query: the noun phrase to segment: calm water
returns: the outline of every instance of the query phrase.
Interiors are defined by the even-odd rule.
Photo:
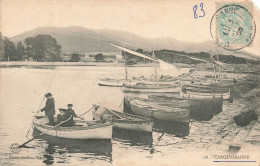
[[[31,142],[17,154],[11,153],[9,148],[12,143],[17,143],[21,144],[27,140],[26,134],[31,125],[32,117],[38,108],[54,74],[55,76],[49,90],[53,94],[56,104],[56,108],[66,108],[67,103],[73,103],[75,112],[79,115],[91,108],[93,103],[99,103],[112,109],[119,110],[123,109],[120,105],[124,96],[120,88],[104,87],[97,86],[98,79],[107,77],[124,78],[124,67],[59,67],[50,69],[22,68],[4,68],[0,69],[1,74],[0,105],[0,135],[1,139],[0,144],[1,165],[65,165],[83,164],[102,165],[120,165],[125,164],[123,160],[146,161],[151,162],[157,159],[171,159],[181,152],[182,153],[201,150],[208,144],[209,144],[218,133],[218,129],[229,123],[231,115],[236,113],[236,111],[230,111],[230,104],[224,103],[224,111],[208,122],[194,122],[189,131],[189,126],[173,125],[172,126],[159,124],[151,135],[122,131],[117,131],[113,133],[113,139],[111,141],[81,141],[52,138],[44,136]],[[129,68],[129,72],[131,76],[150,75],[155,70],[148,68]],[[93,118],[90,111],[84,118],[90,120]],[[32,138],[32,132],[27,136]],[[126,163],[131,165],[131,162]]]

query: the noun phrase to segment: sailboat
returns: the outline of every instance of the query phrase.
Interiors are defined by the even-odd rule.
[[[178,79],[167,79],[163,80],[158,78],[158,74],[157,67],[160,63],[161,75],[163,74],[175,76],[182,74],[181,72],[175,73],[173,72],[179,70],[174,66],[168,63],[156,58],[153,50],[153,57],[151,57],[147,56],[129,49],[112,43],[108,43],[111,45],[124,51],[136,56],[144,58],[150,60],[154,62],[155,75],[153,81],[152,79],[148,80],[141,80],[143,81],[137,83],[133,81],[129,81],[122,84],[123,88],[122,88],[124,92],[128,92],[149,93],[179,93],[180,91],[179,84],[175,82]]]
[[[127,63],[127,57],[125,54],[125,79],[112,79],[108,78],[100,79],[98,85],[102,86],[122,87],[124,85],[132,86],[136,84],[140,83],[151,86],[157,85],[165,85],[169,86],[175,84],[178,75],[183,74],[183,72],[181,72],[174,66],[170,64],[159,59],[155,59],[154,51],[153,54],[153,58],[150,57],[137,52],[121,46],[112,43],[108,43],[111,45],[122,50],[124,54],[126,52],[127,52],[133,55],[144,58],[145,59],[151,60],[154,62],[155,74],[155,79],[142,77],[130,79],[128,78]],[[161,75],[166,75],[171,77],[164,77],[158,78],[157,67],[160,63]],[[174,73],[174,71],[178,71],[177,73]]]

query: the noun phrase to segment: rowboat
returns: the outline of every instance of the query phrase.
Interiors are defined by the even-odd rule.
[[[136,84],[125,84],[127,83],[123,84],[123,89],[122,87],[123,92],[143,93],[179,93],[180,91],[180,87],[176,85],[160,84],[159,85],[155,84],[138,83]]]
[[[223,98],[223,100],[229,100],[230,98],[230,91],[226,93],[208,93],[206,92],[202,93],[204,92],[199,93],[201,92],[186,91],[186,93],[180,93],[180,96],[187,97],[187,98],[202,99],[208,99],[219,98]]]
[[[183,86],[186,90],[191,91],[202,92],[200,91],[210,92],[221,93],[225,93],[229,91],[232,86],[232,85],[216,84],[212,84],[202,83],[200,84],[186,84]]]
[[[99,79],[98,85],[100,86],[104,86],[117,87],[122,87],[124,83],[134,83],[138,82],[138,80],[122,79],[115,79],[109,78],[105,78],[103,79]]]
[[[94,119],[96,120],[100,120],[101,118],[102,117],[107,120],[111,121],[113,123],[113,127],[116,128],[127,130],[138,131],[148,132],[152,132],[153,124],[153,123],[150,118],[134,115],[126,113],[124,113],[113,110],[108,109],[102,106],[93,104],[94,110],[93,108],[92,114]]]
[[[107,139],[98,140],[78,139],[71,139],[56,137],[48,135],[43,135],[39,138],[41,139],[36,140],[36,143],[41,143],[42,140],[46,141],[47,144],[49,144],[57,146],[61,149],[66,149],[68,153],[89,153],[97,155],[108,156],[109,158],[109,155],[112,151],[112,145],[111,140]],[[38,135],[42,133],[35,128],[34,127],[33,133],[33,137],[37,137]]]
[[[41,117],[34,117],[33,122],[34,127],[38,130],[43,133],[49,130],[46,134],[52,136],[56,136],[61,138],[76,139],[111,139],[112,137],[112,124],[108,122],[103,124],[101,122],[97,121],[93,121],[73,120],[75,121],[75,125],[71,127],[62,127],[60,126],[53,128],[53,126],[48,125],[48,118],[44,116],[39,116]]]
[[[155,118],[155,119],[159,120],[168,121],[182,122],[189,123],[190,119],[190,112],[189,110],[184,108],[170,107],[166,105],[165,106],[157,104],[156,102],[151,102],[145,101],[140,98],[134,97],[125,97],[124,100],[124,108],[126,111],[124,112],[131,112],[142,116]]]
[[[190,115],[192,119],[201,120],[210,120],[213,116],[215,114],[222,112],[223,108],[223,100],[224,99],[215,97],[211,98],[195,98],[192,96],[179,95],[167,94],[150,94],[148,97],[155,100],[160,101],[164,101],[164,103],[167,103],[170,107],[171,103],[173,105],[177,105],[174,103],[183,102],[189,102],[190,104],[189,111],[190,109]],[[181,105],[178,105],[178,107],[181,107]]]

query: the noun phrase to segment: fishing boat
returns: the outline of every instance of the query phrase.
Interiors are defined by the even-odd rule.
[[[33,120],[33,126],[38,130],[43,133],[46,132],[46,135],[55,136],[62,138],[73,139],[111,139],[112,137],[112,124],[108,122],[103,124],[99,121],[93,121],[75,120],[75,125],[71,127],[63,127],[59,126],[55,127],[48,125],[48,118],[45,116],[35,116]]]
[[[190,112],[189,110],[184,108],[172,107],[165,105],[165,106],[158,104],[155,102],[151,102],[145,101],[140,98],[134,97],[127,97],[127,95],[124,99],[124,106],[125,112],[131,112],[142,116],[155,118],[157,120],[167,121],[182,122],[189,123],[190,119]]]
[[[148,84],[144,83],[130,84],[125,84],[127,83],[123,84],[123,89],[122,87],[123,92],[141,93],[179,93],[181,89],[180,88],[178,85],[174,85],[160,84]]]
[[[168,105],[175,105],[176,102],[183,102],[185,101],[190,103],[190,108],[189,106],[190,114],[190,115],[192,119],[201,120],[210,120],[213,116],[215,114],[222,112],[223,108],[223,99],[221,98],[216,97],[208,98],[195,98],[192,96],[187,96],[168,94],[150,94],[148,97],[155,100],[164,101],[164,103],[168,103]],[[180,104],[179,107],[181,107]]]
[[[137,131],[148,132],[152,132],[153,124],[153,123],[150,118],[124,113],[113,110],[108,109],[102,106],[93,104],[94,109],[92,111],[93,118],[96,120],[100,120],[101,118],[101,117],[112,122],[113,123],[113,127],[116,128],[127,130]]]

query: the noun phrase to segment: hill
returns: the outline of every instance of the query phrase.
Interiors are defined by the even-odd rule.
[[[129,48],[134,49],[141,48],[145,50],[151,50],[153,46],[154,50],[160,50],[164,49],[180,51],[189,52],[209,52],[209,50],[216,50],[217,53],[225,55],[234,55],[234,52],[228,51],[219,47],[215,45],[214,41],[208,41],[200,43],[195,43],[180,41],[173,38],[156,38],[150,39],[141,37],[137,35],[124,31],[104,29],[100,30],[94,30],[86,28],[75,26],[69,27],[40,27],[23,33],[11,38],[12,41],[16,43],[19,41],[23,41],[25,38],[35,36],[38,34],[48,34],[56,38],[58,42],[62,47],[62,51],[66,53],[79,52],[79,53],[92,52],[114,52],[119,50],[110,45],[106,42],[111,42],[119,44],[123,46],[124,45]],[[259,59],[259,57],[244,51],[236,51],[236,56],[241,57],[252,59]]]

